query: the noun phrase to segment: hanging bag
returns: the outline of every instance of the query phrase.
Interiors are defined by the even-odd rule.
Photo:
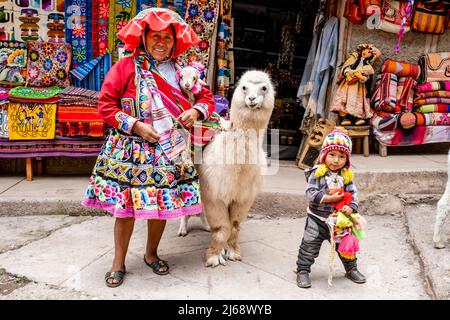
[[[422,1],[417,1],[413,15],[412,27],[413,31],[434,34],[440,34],[444,33],[445,29],[446,15],[447,17],[448,10],[444,2],[438,2]]]
[[[362,2],[362,0],[346,0],[344,12],[344,17],[346,18],[353,23],[360,25],[364,24],[365,12],[365,8]]]
[[[402,23],[402,19],[406,17],[406,22],[404,26],[404,31],[405,33],[410,31],[410,25],[411,17],[407,17],[406,8],[407,10],[408,2],[403,1],[385,0],[381,8],[381,19],[380,26],[377,28],[387,32],[393,33],[397,33],[400,31]]]
[[[450,81],[450,52],[441,52],[439,53],[431,53],[423,55],[419,58],[419,62],[421,69],[420,83],[428,82],[441,81]]]

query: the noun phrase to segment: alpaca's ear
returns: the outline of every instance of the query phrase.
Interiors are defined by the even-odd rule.
[[[207,86],[207,83],[201,79],[199,78],[198,77],[197,81],[200,85],[205,86]]]

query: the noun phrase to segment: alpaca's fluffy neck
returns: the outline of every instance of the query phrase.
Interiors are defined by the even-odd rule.
[[[267,113],[260,110],[252,110],[245,107],[240,110],[234,113],[232,108],[230,114],[230,120],[232,124],[232,129],[245,130],[264,130],[267,126],[270,119],[270,113],[267,117]]]

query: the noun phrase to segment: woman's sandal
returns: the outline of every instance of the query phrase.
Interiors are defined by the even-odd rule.
[[[107,272],[105,275],[105,282],[108,287],[114,288],[120,286],[123,282],[126,271],[126,270],[125,266],[123,271],[117,271]],[[112,282],[110,282],[110,280],[114,280],[118,281],[116,283]]]
[[[157,260],[151,263],[148,263],[144,254],[144,261],[146,264],[146,265],[150,267],[155,274],[161,275],[165,275],[169,274],[169,266],[167,261],[163,260]],[[164,271],[160,271],[160,269],[165,269]]]

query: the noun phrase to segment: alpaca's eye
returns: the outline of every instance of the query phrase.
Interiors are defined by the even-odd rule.
[[[246,91],[248,89],[246,88],[248,87],[244,86],[242,87],[243,91]]]
[[[183,79],[183,77],[184,76],[180,75],[180,79]]]
[[[266,91],[267,89],[266,85],[265,87],[264,85],[262,88],[263,91]]]

